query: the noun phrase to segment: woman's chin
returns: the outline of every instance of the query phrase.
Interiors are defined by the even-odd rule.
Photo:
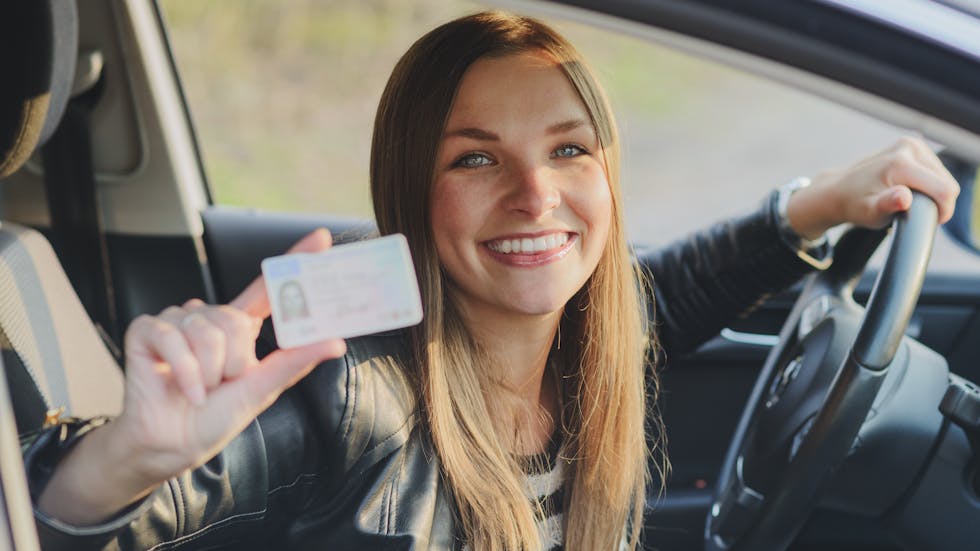
[[[511,305],[511,309],[515,314],[529,316],[545,316],[563,311],[568,299],[565,297],[547,297],[537,296],[531,299],[518,302]]]
[[[486,321],[493,319],[503,320],[509,318],[516,322],[521,318],[546,317],[563,312],[566,304],[575,293],[571,285],[564,286],[556,285],[554,281],[546,284],[532,286],[526,285],[501,286],[490,293],[479,294],[460,287],[454,289],[456,302],[471,319],[482,319]]]

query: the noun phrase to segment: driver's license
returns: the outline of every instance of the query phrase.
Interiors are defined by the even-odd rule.
[[[345,338],[391,330],[417,324],[422,320],[422,306],[417,282],[406,239],[401,233],[370,240],[335,246],[321,253],[299,253],[267,258],[261,264],[271,309],[276,337],[280,348],[291,348],[329,338]]]

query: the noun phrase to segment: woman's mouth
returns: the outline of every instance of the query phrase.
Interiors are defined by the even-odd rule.
[[[568,233],[554,233],[544,236],[493,240],[486,243],[487,247],[492,251],[507,254],[536,254],[555,249],[563,246],[569,241],[570,237]]]
[[[555,232],[544,235],[530,236],[518,236],[495,239],[482,243],[494,258],[507,264],[525,266],[533,266],[548,263],[564,256],[574,245],[577,239],[577,234],[565,232]]]

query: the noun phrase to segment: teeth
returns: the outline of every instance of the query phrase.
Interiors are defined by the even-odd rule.
[[[569,239],[568,234],[560,233],[562,234],[551,234],[533,239],[529,238],[492,241],[488,243],[488,247],[493,251],[507,254],[518,253],[530,254],[554,249],[565,245]]]

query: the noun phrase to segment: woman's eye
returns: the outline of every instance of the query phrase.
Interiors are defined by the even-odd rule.
[[[478,168],[492,164],[492,160],[487,155],[480,153],[471,153],[463,156],[454,163],[454,166],[464,168]]]
[[[555,149],[553,153],[555,157],[563,158],[574,157],[586,153],[585,149],[580,146],[572,144],[565,144]]]

